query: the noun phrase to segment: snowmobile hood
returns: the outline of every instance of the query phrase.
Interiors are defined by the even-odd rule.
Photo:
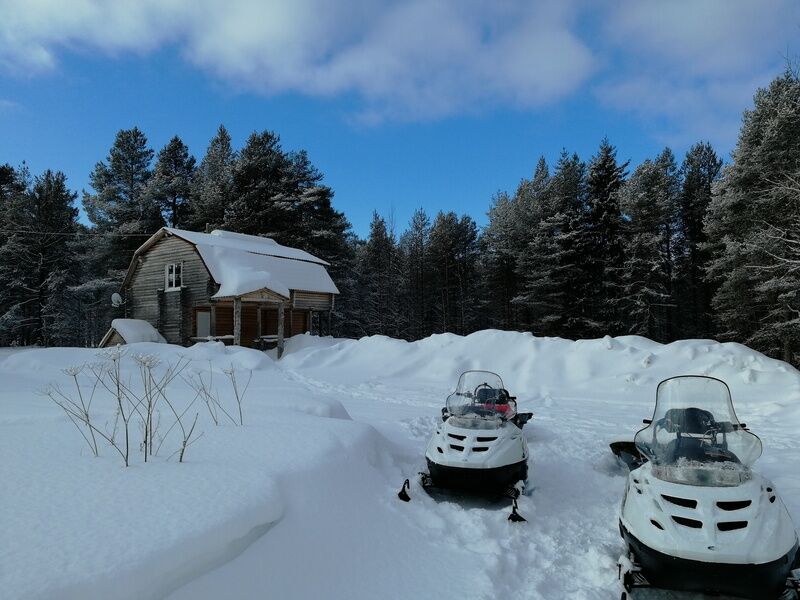
[[[478,428],[458,426],[462,423],[458,418],[451,417],[439,426],[429,442],[426,454],[427,459],[441,465],[469,469],[484,469],[495,468],[527,460],[528,455],[527,443],[520,428],[511,422],[505,421],[495,423],[490,427]]]
[[[761,564],[770,562],[787,554],[797,543],[797,535],[787,511],[777,494],[774,484],[755,473],[746,481],[736,486],[714,487],[687,485],[666,481],[653,475],[653,464],[648,462],[630,473],[620,520],[624,527],[646,546],[664,554],[684,559],[717,563],[744,564]]]

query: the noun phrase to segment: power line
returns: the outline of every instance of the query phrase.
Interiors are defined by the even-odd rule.
[[[7,235],[18,234],[48,236],[89,236],[100,237],[105,236],[128,237],[151,237],[155,233],[132,233],[110,232],[95,232],[91,231],[83,232],[54,232],[30,230],[18,229],[2,229],[0,234]]]

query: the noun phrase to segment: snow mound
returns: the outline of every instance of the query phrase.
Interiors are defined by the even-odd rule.
[[[393,380],[411,380],[433,384],[444,394],[454,385],[460,373],[469,369],[482,369],[500,373],[507,388],[524,400],[577,396],[607,400],[633,395],[648,408],[654,400],[655,385],[662,380],[678,374],[712,375],[728,382],[736,404],[760,403],[762,411],[777,406],[787,397],[800,396],[800,374],[792,367],[740,344],[701,340],[684,340],[664,345],[638,336],[625,336],[573,341],[559,338],[537,338],[528,333],[486,330],[465,336],[438,334],[413,343],[381,336],[364,337],[358,340],[326,338],[315,344],[300,335],[287,344],[282,366],[309,372],[320,378],[354,384]],[[764,385],[776,393],[763,396]]]
[[[796,431],[800,425],[800,374],[790,366],[739,345],[691,339],[664,345],[636,336],[573,341],[489,329],[466,336],[440,334],[412,343],[380,336],[351,340],[299,335],[287,340],[284,357],[210,341],[187,348],[148,341],[125,346],[123,376],[134,387],[140,375],[135,356],[154,356],[162,365],[186,362],[186,370],[168,387],[169,398],[197,418],[202,437],[188,449],[185,463],[175,461],[176,431],[166,432],[171,420],[163,413],[164,450],[145,466],[136,447],[132,466],[126,469],[107,446],[96,459],[62,412],[40,391],[50,381],[69,389],[71,367],[96,363],[115,350],[49,348],[0,351],[0,566],[2,598],[87,598],[201,600],[216,598],[425,598],[435,589],[442,599],[530,597],[536,599],[618,597],[615,561],[624,550],[615,525],[625,480],[607,447],[607,442],[640,429],[642,418],[651,416],[657,382],[678,374],[709,374],[728,382],[739,415],[764,441],[764,453],[756,468],[774,481],[796,523],[800,524],[800,477],[790,468],[799,453]],[[529,521],[522,527],[509,526],[507,502],[432,499],[414,486],[410,504],[399,502],[395,496],[402,480],[425,468],[423,452],[446,397],[463,370],[495,370],[533,419],[524,429],[531,451],[532,493],[520,498],[520,511]],[[243,427],[224,420],[217,426],[184,378],[203,376],[232,414],[238,414],[226,373],[234,371],[241,386],[253,374],[243,407]],[[111,431],[116,409],[98,397],[93,402],[96,423]],[[442,573],[458,573],[442,588]]]

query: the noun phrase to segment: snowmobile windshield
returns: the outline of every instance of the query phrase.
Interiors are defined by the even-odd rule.
[[[636,433],[635,443],[638,450],[651,461],[653,473],[658,478],[680,484],[707,486],[736,486],[750,478],[750,468],[761,454],[762,447],[758,437],[744,429],[735,414],[729,389],[725,383],[714,378],[698,376],[681,376],[662,381],[657,388],[655,412],[649,426]]]
[[[512,418],[516,412],[516,403],[504,388],[501,378],[495,373],[484,371],[466,371],[460,376],[456,390],[447,398],[446,405],[447,411],[451,418],[457,419],[451,423],[457,426],[468,428],[499,426],[503,420]]]

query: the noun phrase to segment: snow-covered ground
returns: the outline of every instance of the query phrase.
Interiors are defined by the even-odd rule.
[[[619,598],[614,565],[623,548],[615,520],[625,480],[608,449],[608,441],[632,434],[652,411],[656,383],[675,374],[710,374],[729,382],[739,417],[764,440],[764,455],[755,467],[775,482],[793,518],[800,525],[800,441],[800,375],[792,368],[739,345],[696,340],[664,345],[632,336],[575,342],[486,330],[466,337],[439,334],[413,344],[376,336],[356,341],[300,336],[290,339],[282,361],[255,351],[206,342],[188,349],[156,343],[127,346],[123,372],[136,382],[135,354],[155,354],[166,364],[190,359],[188,371],[214,372],[214,384],[229,410],[235,410],[223,370],[254,371],[244,404],[244,426],[212,422],[202,402],[194,404],[202,437],[189,447],[182,465],[173,454],[181,440],[173,429],[154,461],[144,464],[137,448],[127,470],[113,450],[103,445],[97,459],[58,406],[40,392],[52,381],[69,390],[70,379],[61,369],[99,361],[96,351],[80,349],[0,350],[0,595],[4,598],[287,598],[365,599],[384,598]],[[525,430],[532,453],[532,493],[521,498],[520,509],[528,524],[507,523],[508,503],[476,500],[435,500],[416,489],[408,505],[395,498],[402,480],[424,468],[423,451],[447,394],[461,372],[472,367],[498,371],[523,410],[536,414]],[[106,396],[98,396],[92,408],[96,422],[111,428],[115,408]],[[178,378],[169,386],[169,398],[184,406],[195,393]],[[162,404],[162,434],[172,422]]]

